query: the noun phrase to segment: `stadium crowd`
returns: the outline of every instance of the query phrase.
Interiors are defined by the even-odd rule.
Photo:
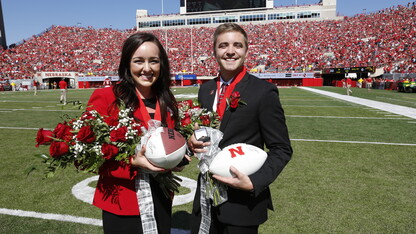
[[[369,14],[362,14],[338,20],[281,22],[242,25],[250,36],[249,40],[250,49],[246,64],[249,69],[257,68],[261,72],[297,72],[319,70],[324,68],[339,67],[373,66],[384,69],[385,73],[416,73],[416,7],[413,1],[406,6],[396,6]],[[42,71],[58,71],[62,72],[73,71],[83,74],[98,75],[116,75],[121,45],[123,40],[135,31],[134,29],[126,30],[100,29],[76,27],[53,26],[42,34],[34,36],[21,44],[5,50],[0,50],[0,78],[23,79],[31,78],[34,73]],[[218,68],[211,52],[212,48],[211,38],[214,28],[207,27],[197,28],[179,28],[164,30],[155,30],[149,31],[157,35],[168,51],[173,73],[182,72],[192,72],[198,75],[216,75]]]

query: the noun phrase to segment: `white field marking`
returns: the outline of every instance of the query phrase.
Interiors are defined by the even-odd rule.
[[[94,176],[84,180],[73,186],[72,190],[72,194],[78,199],[89,204],[92,204],[95,188],[89,186],[90,183],[98,180],[99,176]],[[176,206],[188,203],[192,201],[193,201],[195,194],[197,186],[197,182],[196,181],[186,177],[181,176],[177,176],[182,179],[182,182],[180,182],[180,185],[184,187],[188,188],[192,191],[191,192],[186,194],[180,195],[175,195],[174,198],[173,202],[173,206]]]
[[[374,108],[379,110],[386,111],[392,113],[398,114],[404,116],[414,119],[416,119],[416,108],[407,107],[403,106],[386,103],[352,96],[338,94],[336,93],[320,90],[308,87],[299,87],[299,88],[313,92],[323,95],[353,103],[358,104],[365,106]]]
[[[285,107],[289,106],[292,107],[303,107],[318,108],[322,107],[323,108],[363,108],[357,105],[351,106],[353,105],[343,106],[321,106],[317,105],[313,106],[309,105],[282,105]]]
[[[397,116],[401,118],[395,118],[377,117],[353,117],[335,116],[310,116],[292,115],[284,115],[287,117],[304,118],[327,118],[344,119],[369,119],[386,120],[409,120],[412,118],[404,118],[400,116]]]
[[[173,95],[177,98],[192,98],[190,99],[194,98],[197,98],[197,94],[175,94],[177,95]]]
[[[306,99],[285,99],[287,98],[283,99],[282,97],[282,100],[289,101],[287,100],[292,101],[300,101],[305,102],[303,101],[308,102],[317,102],[315,101],[324,102],[328,102],[328,99],[308,99],[310,100]]]
[[[416,122],[410,122],[412,121],[408,122],[408,123],[412,124],[416,124]]]
[[[4,110],[9,111],[33,111],[48,112],[54,111],[65,112],[82,112],[79,110],[53,110],[37,109],[0,109],[0,111]]]
[[[42,213],[31,211],[27,211],[11,209],[0,208],[0,214],[10,215],[22,217],[27,217],[38,218],[48,220],[53,220],[76,223],[86,224],[98,226],[102,226],[102,220],[92,218],[80,217],[69,215],[56,214],[50,213]],[[92,204],[93,197],[95,189],[89,186],[88,184],[94,181],[98,180],[98,176],[94,176],[84,180],[77,184],[72,188],[72,192],[75,197],[87,203]],[[182,195],[175,195],[173,202],[173,206],[181,205],[187,203],[192,202],[195,195],[197,185],[196,181],[186,177],[179,176],[182,180],[181,185],[190,189],[191,191],[190,193]],[[190,230],[175,229],[171,229],[171,233],[176,234],[188,234]]]
[[[0,112],[5,113],[9,113],[13,111],[1,111],[0,109]]]
[[[10,103],[56,103],[60,101],[36,101],[38,100],[30,101],[26,101],[10,100],[4,100],[0,101],[0,102],[7,103],[5,102]]]
[[[39,109],[0,109],[0,111],[33,111],[48,112],[52,112],[56,111],[63,112],[80,112],[80,110],[60,110],[62,109],[56,110],[55,108],[55,110]]]
[[[299,141],[314,142],[318,142],[337,143],[343,143],[362,144],[366,144],[385,145],[390,145],[407,146],[416,146],[416,144],[404,143],[397,143],[379,142],[373,142],[355,141],[348,141],[330,140],[326,140],[308,139],[289,139],[292,141]]]
[[[384,97],[376,96],[376,99],[383,99],[392,100],[400,102],[405,102],[413,104],[415,104],[414,101],[410,101],[397,99],[393,98],[388,98]]]
[[[32,211],[28,211],[11,209],[0,208],[0,214],[10,215],[23,217],[27,217],[38,218],[48,220],[54,220],[68,222],[86,224],[98,226],[102,226],[102,220],[98,219],[89,218],[83,217],[79,217],[70,215],[66,215],[49,213],[41,213]]]
[[[21,130],[39,130],[39,128],[31,128],[15,127],[1,127],[0,125],[0,129],[6,129]],[[49,130],[45,128],[44,128],[44,130]]]
[[[12,209],[0,208],[0,214],[16,216],[23,217],[38,218],[48,220],[54,220],[66,222],[77,223],[98,226],[102,226],[102,220],[98,219],[68,215],[57,214],[49,213],[41,213],[32,211],[28,211]],[[190,232],[189,230],[175,229],[171,229],[171,233],[174,234],[189,234]]]

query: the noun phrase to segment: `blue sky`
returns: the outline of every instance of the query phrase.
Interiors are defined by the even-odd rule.
[[[135,13],[137,9],[144,9],[148,10],[149,14],[161,14],[163,5],[164,13],[179,13],[179,0],[122,0],[118,1],[110,0],[11,0],[1,0],[5,25],[7,45],[9,45],[23,40],[40,33],[51,26],[56,25],[74,26],[79,25],[84,27],[91,26],[98,28],[110,27],[120,29],[126,29],[135,27]],[[337,0],[337,12],[341,15],[348,16],[352,16],[359,13],[367,12],[373,12],[393,6],[401,5],[405,5],[412,0]],[[315,4],[320,0],[274,0],[274,6],[285,6],[297,4]]]

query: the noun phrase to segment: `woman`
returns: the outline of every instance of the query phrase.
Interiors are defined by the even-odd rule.
[[[87,109],[97,110],[102,116],[116,116],[119,111],[118,107],[121,102],[134,110],[132,114],[136,121],[147,127],[148,120],[153,119],[161,121],[163,125],[173,129],[178,122],[178,111],[175,98],[169,88],[170,84],[170,69],[167,54],[159,41],[154,35],[146,33],[137,33],[132,35],[124,42],[118,72],[120,79],[118,83],[113,87],[95,90],[90,98]],[[136,190],[136,184],[139,179],[140,172],[144,170],[156,172],[161,172],[165,170],[153,165],[144,157],[145,148],[130,158],[130,164],[108,160],[100,169],[100,175],[94,197],[93,204],[103,210],[103,228],[105,233],[143,233],[142,222]],[[157,182],[150,176],[150,184],[157,226],[157,233],[170,233],[172,197],[166,197]]]

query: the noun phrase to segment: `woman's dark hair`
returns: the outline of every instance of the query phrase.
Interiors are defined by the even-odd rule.
[[[175,97],[174,96],[170,89],[171,80],[170,79],[170,67],[167,54],[157,37],[149,33],[136,33],[129,36],[125,41],[123,45],[122,50],[118,73],[120,80],[113,88],[113,92],[117,98],[115,104],[119,104],[120,100],[125,103],[126,107],[130,107],[136,110],[140,106],[135,87],[135,83],[130,72],[130,65],[131,59],[136,50],[145,42],[152,42],[159,48],[160,68],[161,69],[159,77],[151,87],[153,93],[159,101],[162,119],[162,123],[166,126],[166,117],[170,113],[166,110],[170,110],[172,114],[172,118],[178,126],[178,110]]]

